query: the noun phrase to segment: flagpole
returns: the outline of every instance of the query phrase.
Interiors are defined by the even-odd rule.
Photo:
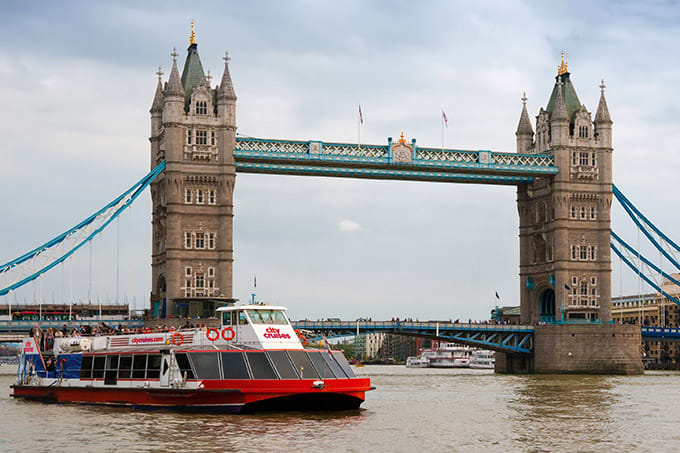
[[[441,122],[441,126],[442,144],[442,151],[444,148],[444,112],[442,108]]]
[[[358,127],[358,147],[360,152],[361,142],[360,138],[361,120],[361,108],[359,103]]]

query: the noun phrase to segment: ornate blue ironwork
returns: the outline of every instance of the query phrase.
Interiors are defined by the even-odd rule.
[[[351,177],[362,178],[412,180],[516,185],[530,183],[535,177],[553,175],[559,172],[551,155],[500,153],[483,150],[474,151],[417,147],[414,140],[408,146],[412,154],[406,159],[396,158],[392,152],[394,146],[391,141],[386,145],[366,145],[312,141],[278,140],[254,138],[237,138],[234,153],[237,171],[257,173]]]

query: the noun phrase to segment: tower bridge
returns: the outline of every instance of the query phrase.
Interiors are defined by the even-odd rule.
[[[210,316],[218,305],[233,303],[233,212],[236,173],[322,176],[515,186],[519,219],[520,322],[525,326],[541,324],[540,329],[526,327],[522,339],[506,341],[520,349],[502,349],[499,371],[642,373],[639,328],[611,324],[611,205],[615,194],[612,182],[612,122],[605,97],[604,81],[600,85],[600,96],[595,117],[579,99],[563,56],[546,107],[539,110],[533,127],[524,98],[516,131],[516,151],[511,153],[483,149],[473,150],[443,149],[419,146],[415,138],[407,140],[403,134],[382,144],[333,143],[314,138],[307,140],[236,137],[236,95],[227,54],[220,83],[213,87],[205,75],[193,34],[180,76],[177,52],[173,51],[171,72],[165,82],[160,68],[151,110],[150,160],[152,172],[106,208],[54,240],[0,267],[0,277],[71,240],[75,245],[64,252],[67,257],[101,231],[149,185],[152,199],[152,261],[150,306],[153,314],[161,317]],[[58,264],[64,255],[57,257],[0,287],[0,297]]]

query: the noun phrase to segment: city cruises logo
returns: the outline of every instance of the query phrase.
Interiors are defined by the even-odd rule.
[[[272,327],[268,327],[265,332],[264,334],[264,338],[273,339],[279,338],[284,339],[289,339],[291,338],[289,334],[285,333],[280,333],[280,329],[277,329]]]
[[[139,338],[134,337],[130,339],[130,344],[142,344],[155,343],[164,342],[164,337]]]

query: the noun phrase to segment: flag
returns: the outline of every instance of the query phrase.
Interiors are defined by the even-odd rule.
[[[363,119],[362,112],[360,104],[359,104],[358,108],[360,120],[360,123],[363,124]]]
[[[564,286],[567,291],[571,291],[571,287],[569,285],[565,284]]]
[[[254,274],[254,288],[256,288],[256,277]]]
[[[448,129],[448,120],[446,115],[443,109],[442,110],[442,116],[446,126]]]
[[[495,293],[496,299],[498,299],[499,301],[500,297],[499,295],[498,292]]]

